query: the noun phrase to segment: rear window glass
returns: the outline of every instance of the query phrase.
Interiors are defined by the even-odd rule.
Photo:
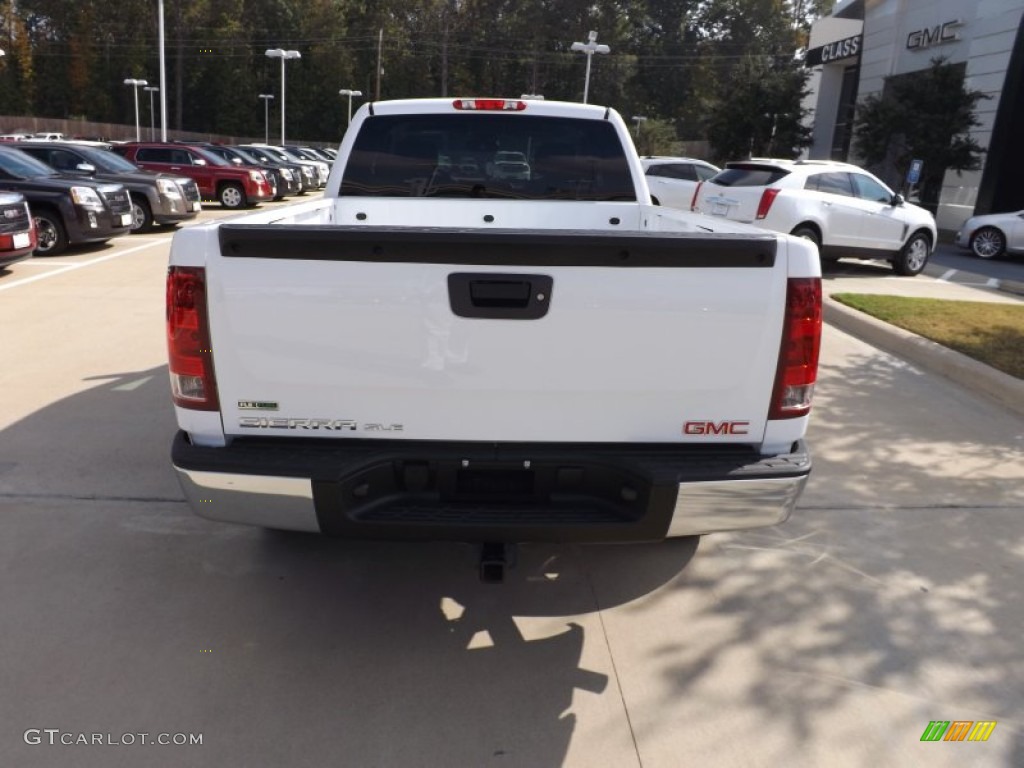
[[[675,179],[697,181],[697,173],[693,164],[683,163],[669,164],[662,164],[652,165],[647,171],[647,176],[663,177]]]
[[[635,200],[635,193],[624,151],[612,124],[604,121],[497,114],[462,113],[447,115],[374,116],[364,121],[345,169],[341,189],[341,195],[396,197],[425,196],[522,199],[527,200]]]
[[[775,167],[757,166],[731,166],[712,177],[711,182],[721,186],[738,187],[767,186],[787,176],[789,171]]]

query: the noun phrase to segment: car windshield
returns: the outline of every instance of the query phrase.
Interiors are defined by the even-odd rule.
[[[294,160],[287,153],[272,147],[260,147],[255,150],[275,159],[279,162],[291,162]]]
[[[56,175],[54,169],[42,162],[18,150],[8,150],[0,151],[0,169],[13,177],[23,179],[51,176]]]
[[[239,158],[245,163],[256,165],[266,162],[257,155],[256,153],[238,148],[231,148],[229,151]]]
[[[112,173],[134,173],[140,170],[137,166],[121,156],[106,150],[80,147],[76,150],[99,170]]]
[[[436,196],[538,200],[635,200],[635,192],[624,150],[611,122],[560,117],[470,113],[370,117],[364,122],[345,168],[341,194],[385,197]],[[510,154],[523,158],[514,164],[505,161]]]
[[[232,166],[233,164],[211,151],[209,151],[204,148],[196,148],[194,150],[199,156],[208,161],[209,164],[223,167],[228,166]]]
[[[247,161],[238,155],[235,150],[223,146],[219,146],[214,148],[210,148],[206,151],[216,155],[231,165],[245,164]]]

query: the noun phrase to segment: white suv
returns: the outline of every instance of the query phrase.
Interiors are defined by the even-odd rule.
[[[873,175],[854,165],[832,161],[754,159],[747,161],[727,163],[726,168],[714,177],[698,186],[691,205],[692,210],[743,222],[809,239],[817,245],[822,258],[827,261],[845,257],[888,260],[897,274],[911,276],[922,272],[937,241],[936,225],[931,212],[907,202]]]
[[[648,186],[654,202],[661,205],[685,210],[689,210],[694,192],[699,182],[709,179],[719,172],[719,168],[702,160],[686,157],[644,156],[641,160]]]

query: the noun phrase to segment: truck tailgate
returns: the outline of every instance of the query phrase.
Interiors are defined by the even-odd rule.
[[[773,235],[719,236],[689,234],[256,225],[223,223],[219,228],[220,255],[208,261],[211,335],[224,430],[227,435],[472,441],[681,442],[758,443],[763,435],[778,356],[786,292],[786,270]],[[734,425],[711,435],[684,429],[685,423]]]

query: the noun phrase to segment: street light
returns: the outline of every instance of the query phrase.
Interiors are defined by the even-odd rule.
[[[138,87],[149,85],[147,81],[143,79],[128,78],[124,80],[124,84],[133,87],[135,112],[136,136],[136,141],[141,141],[141,136],[139,118]]]
[[[636,116],[636,115],[631,118],[636,124],[635,137],[639,140],[640,133],[641,123],[647,121],[648,118],[645,116]]]
[[[591,65],[591,60],[594,53],[609,54],[610,50],[609,46],[596,43],[597,31],[589,31],[587,43],[574,42],[571,46],[572,51],[585,53],[587,57],[584,94],[583,101],[585,105],[588,101],[589,85]]]
[[[296,50],[286,50],[279,48],[274,49],[267,49],[265,53],[268,58],[281,58],[281,94],[282,98],[281,113],[281,144],[285,145],[285,116],[286,96],[285,73],[285,66],[286,60],[301,58],[301,53]]]
[[[269,145],[269,101],[275,98],[273,94],[259,94],[258,98],[263,99],[265,106],[265,143]]]
[[[151,141],[155,141],[155,119],[153,94],[160,91],[160,88],[155,86],[147,86],[142,90],[149,92],[150,96],[151,129]]]
[[[351,124],[352,108],[352,97],[360,97],[364,94],[358,90],[342,89],[339,91],[339,95],[348,97],[348,123]]]

